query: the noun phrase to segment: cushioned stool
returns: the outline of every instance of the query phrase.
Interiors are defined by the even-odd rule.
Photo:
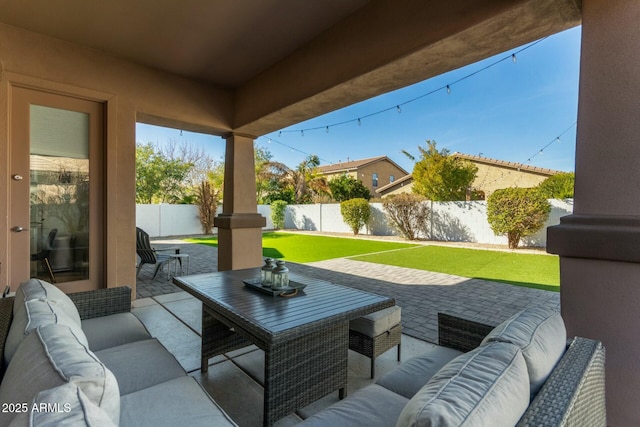
[[[350,321],[349,328],[349,349],[357,352],[371,358],[371,379],[375,376],[375,358],[397,345],[397,360],[400,361],[401,355],[401,308],[397,306],[393,306],[370,314],[366,316]]]

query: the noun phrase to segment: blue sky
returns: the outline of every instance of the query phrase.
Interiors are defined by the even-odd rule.
[[[410,172],[414,164],[401,151],[418,154],[417,146],[425,146],[425,140],[436,140],[437,147],[459,152],[565,171],[574,171],[580,44],[580,26],[549,37],[517,54],[515,64],[510,55],[529,45],[523,46],[408,87],[324,115],[258,138],[256,144],[267,148],[276,160],[291,166],[297,165],[309,154],[318,154],[323,164],[386,155]],[[137,124],[137,142],[154,142],[163,144],[169,141],[186,142],[202,147],[215,159],[224,155],[224,143],[220,138],[177,130]],[[503,58],[508,58],[487,69],[481,70]],[[445,91],[448,84],[452,93]],[[400,112],[395,108],[401,104]]]

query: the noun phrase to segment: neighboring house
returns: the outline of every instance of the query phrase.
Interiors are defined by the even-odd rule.
[[[325,176],[328,181],[342,174],[346,174],[362,181],[365,187],[367,187],[371,193],[372,197],[377,197],[377,191],[378,189],[396,181],[401,178],[407,176],[408,172],[401,167],[386,156],[378,156],[378,157],[342,162],[329,165],[320,166],[316,169],[321,176]]]
[[[547,178],[556,174],[561,173],[561,171],[531,166],[520,163],[503,161],[484,157],[459,153],[453,153],[452,156],[460,159],[469,161],[476,165],[478,169],[475,181],[473,183],[473,188],[478,191],[483,193],[485,198],[489,197],[495,190],[504,188],[515,187],[535,187]],[[377,189],[378,198],[400,193],[407,193],[412,191],[413,178],[410,174],[402,179],[399,179],[394,182]]]

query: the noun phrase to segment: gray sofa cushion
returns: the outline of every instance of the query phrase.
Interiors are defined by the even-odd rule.
[[[21,284],[16,293],[13,306],[13,317],[10,329],[5,343],[4,360],[5,366],[9,364],[18,347],[30,331],[41,325],[53,323],[59,323],[71,326],[77,336],[86,343],[80,328],[81,322],[76,308],[71,300],[55,286],[37,279],[32,279]]]
[[[119,417],[120,399],[117,382],[113,375],[82,342],[81,343],[68,326],[52,324],[40,327],[29,334],[19,347],[5,373],[0,391],[0,402],[29,402],[40,392],[70,382],[76,384],[90,400],[103,409],[117,422]],[[0,425],[7,425],[11,420],[14,414],[0,413]]]
[[[366,427],[387,426],[394,425],[398,417],[409,400],[376,384],[373,384],[355,392],[347,398],[336,403],[307,419],[299,425],[304,426],[333,426]]]
[[[380,378],[375,383],[403,396],[410,400],[445,364],[464,353],[454,349],[439,346],[419,356],[410,359],[404,362],[398,367]]]
[[[83,344],[87,345],[87,340],[80,326],[76,322],[66,315],[64,311],[57,306],[45,300],[36,299],[25,301],[20,304],[19,314],[15,316],[11,324],[5,343],[5,364],[8,365],[21,343],[31,331],[43,325],[54,324],[59,324],[69,326],[76,336]]]
[[[96,352],[96,356],[100,359],[115,376],[118,382],[120,394],[124,395],[141,390],[172,379],[185,376],[186,372],[171,353],[156,339],[148,339],[106,349]]]
[[[80,325],[80,317],[76,307],[72,300],[62,291],[53,284],[37,279],[31,279],[22,283],[16,292],[16,296],[15,300],[19,303],[30,300],[37,299],[46,300],[57,306],[78,325]],[[15,304],[14,306],[14,314],[15,312]]]
[[[96,405],[73,383],[68,383],[41,392],[29,403],[29,407],[47,405],[48,410],[23,412],[19,414],[14,418],[9,427],[29,427],[33,426],[48,427],[83,427],[113,427],[117,426],[105,411]]]
[[[456,358],[443,367],[408,403],[403,410],[397,422],[396,426],[512,426],[517,423],[529,404],[529,384],[526,364],[519,348],[511,344],[496,342],[475,349]]]
[[[362,317],[353,320],[349,322],[349,329],[357,331],[370,337],[375,337],[389,330],[400,323],[401,319],[401,308],[398,306],[394,306],[374,312]]]
[[[207,394],[195,378],[188,376],[183,376],[121,397],[121,408],[120,427],[156,427],[160,425],[173,426],[205,427],[214,426],[232,426],[236,425],[220,407]]]
[[[82,321],[82,328],[87,338],[89,348],[93,351],[99,351],[104,349],[151,338],[151,336],[142,323],[132,313],[129,312],[88,319]]]
[[[526,362],[529,375],[532,400],[548,377],[551,372],[566,350],[566,329],[560,313],[543,306],[533,306],[525,309],[516,314],[495,328],[486,336],[481,345],[492,342],[506,342],[516,345],[521,349]]]

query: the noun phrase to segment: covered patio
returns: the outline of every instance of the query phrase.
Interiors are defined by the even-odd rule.
[[[342,258],[306,264],[295,264],[293,268],[303,275],[394,298],[402,310],[402,362],[436,348],[438,341],[438,324],[437,313],[442,312],[490,325],[498,324],[527,306],[540,305],[559,311],[560,297],[559,293],[412,269],[379,265]],[[173,353],[184,368],[201,383],[226,412],[241,426],[261,426],[264,377],[264,352],[253,346],[227,353],[211,359],[208,373],[202,373],[200,369],[201,323],[202,309],[200,301],[173,285],[167,276],[171,268],[167,268],[152,279],[154,268],[150,266],[143,268],[137,282],[137,297],[132,311],[163,344]],[[180,239],[159,239],[153,241],[155,248],[180,248],[180,252],[189,254],[191,265],[190,275],[214,272],[219,249],[211,246],[187,243]],[[350,350],[349,355],[349,394],[376,381],[369,378],[370,359]],[[293,425],[338,401],[338,394],[334,393],[278,421],[275,426]],[[399,365],[395,348],[387,351],[376,362],[376,380]]]
[[[260,232],[265,220],[257,213],[254,183],[253,141],[256,137],[318,115],[405,86],[582,23],[582,45],[574,213],[549,231],[548,250],[561,256],[561,310],[570,334],[601,340],[607,349],[607,409],[609,425],[640,425],[640,410],[633,397],[640,384],[637,366],[640,355],[640,341],[632,325],[638,324],[640,223],[638,113],[640,62],[639,4],[632,0],[469,0],[428,2],[409,0],[339,0],[319,3],[273,0],[252,3],[198,0],[159,6],[154,1],[93,3],[74,0],[59,2],[7,0],[0,3],[0,159],[4,172],[0,177],[0,213],[5,223],[0,229],[0,282],[15,288],[29,276],[30,247],[24,219],[29,217],[28,152],[21,158],[29,133],[29,104],[24,99],[52,99],[91,104],[95,121],[90,124],[100,144],[92,148],[92,218],[84,280],[59,284],[64,291],[109,288],[135,283],[135,122],[141,122],[218,135],[226,140],[224,210],[216,221],[220,238],[219,270],[234,270],[261,264]]]

